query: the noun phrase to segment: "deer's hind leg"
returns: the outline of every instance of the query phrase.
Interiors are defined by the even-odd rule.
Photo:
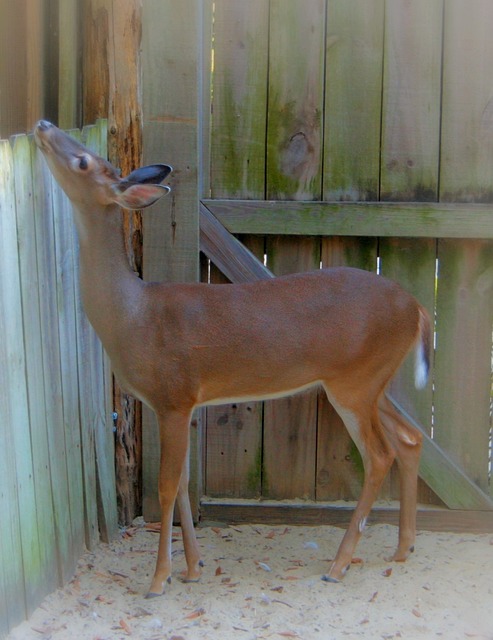
[[[391,559],[395,561],[405,561],[414,550],[416,530],[417,490],[419,463],[422,445],[422,434],[401,415],[397,411],[384,393],[379,402],[379,411],[382,424],[385,431],[396,452],[396,457],[399,471],[400,487],[399,538],[397,549]]]
[[[184,578],[185,582],[193,582],[198,581],[202,573],[202,568],[203,564],[195,532],[188,489],[189,487],[189,451],[187,451],[186,458],[180,481],[177,498],[177,503],[180,516],[180,523],[182,531],[184,548],[187,566],[187,572]]]
[[[348,409],[334,400],[334,396],[328,391],[329,399],[343,420],[350,435],[359,450],[363,460],[365,477],[361,494],[351,519],[350,523],[327,575],[322,578],[330,582],[337,582],[342,579],[349,568],[354,551],[364,529],[368,515],[395,457],[395,452],[382,426],[376,400],[372,402],[351,403],[352,408]]]

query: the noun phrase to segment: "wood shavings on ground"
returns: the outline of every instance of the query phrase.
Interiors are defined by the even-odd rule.
[[[143,597],[150,583],[155,564],[159,528],[137,522],[110,545],[101,545],[81,558],[74,580],[47,598],[28,620],[12,631],[8,640],[164,640],[250,640],[291,638],[345,640],[354,638],[428,640],[435,638],[493,640],[493,559],[492,536],[419,532],[416,551],[407,563],[389,563],[387,559],[397,541],[397,527],[377,524],[365,531],[350,570],[342,584],[333,584],[321,581],[342,537],[343,530],[328,526],[310,527],[297,526],[279,527],[255,525],[200,527],[197,531],[205,565],[202,578],[198,583],[186,584],[180,579],[185,566],[180,529],[173,530],[174,579],[163,597],[145,601]]]

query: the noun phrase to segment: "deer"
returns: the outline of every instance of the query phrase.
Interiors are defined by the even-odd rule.
[[[162,596],[172,576],[171,545],[174,505],[179,509],[186,563],[185,581],[198,581],[204,568],[195,532],[188,492],[189,472],[188,460],[190,419],[197,406],[278,398],[320,385],[343,421],[363,460],[364,478],[362,490],[339,548],[322,580],[338,583],[345,576],[382,482],[396,459],[400,476],[400,503],[398,545],[390,560],[404,562],[414,550],[416,530],[417,484],[422,438],[421,432],[397,411],[387,394],[387,387],[409,352],[415,351],[415,384],[420,389],[427,384],[430,366],[431,321],[425,308],[397,283],[378,274],[349,267],[334,267],[241,284],[143,282],[132,270],[125,252],[122,209],[145,209],[170,191],[162,183],[172,170],[168,164],[156,164],[139,168],[122,178],[116,168],[51,123],[41,119],[34,128],[34,139],[56,180],[71,202],[79,241],[80,289],[84,310],[111,360],[113,372],[123,389],[148,405],[157,415],[160,438],[160,465],[158,480],[161,521],[156,568],[146,597]]]

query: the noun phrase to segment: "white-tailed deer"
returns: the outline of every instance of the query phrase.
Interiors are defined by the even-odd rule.
[[[138,209],[151,205],[169,189],[159,185],[171,169],[165,164],[138,169],[122,180],[110,164],[45,120],[35,126],[35,139],[55,177],[73,204],[80,245],[80,281],[84,307],[110,358],[116,376],[124,388],[155,410],[160,427],[161,459],[159,478],[161,525],[157,565],[148,596],[161,594],[171,575],[171,533],[174,502],[178,501],[187,565],[187,580],[197,580],[201,573],[200,551],[195,537],[188,495],[188,472],[189,420],[197,406],[279,397],[320,384],[341,417],[363,457],[365,476],[363,489],[348,528],[325,579],[334,582],[343,578],[382,482],[395,458],[399,463],[401,500],[399,539],[393,560],[404,561],[413,549],[415,535],[417,476],[422,436],[397,413],[384,391],[408,352],[416,345],[416,385],[425,386],[429,367],[430,324],[427,312],[399,285],[379,275],[351,268],[332,268],[240,285],[145,283],[130,268],[124,248],[121,208]]]

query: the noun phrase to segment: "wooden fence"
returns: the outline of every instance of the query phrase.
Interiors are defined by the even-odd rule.
[[[491,509],[491,395],[493,304],[493,211],[492,206],[493,128],[491,124],[493,44],[487,27],[493,19],[493,5],[487,1],[397,0],[218,0],[206,4],[187,0],[179,11],[167,2],[145,2],[143,39],[144,153],[152,162],[164,157],[176,168],[173,200],[145,216],[144,253],[144,272],[154,277],[194,279],[199,212],[193,203],[202,196],[202,210],[238,237],[276,274],[342,264],[376,270],[401,282],[427,307],[435,320],[436,338],[432,380],[425,392],[414,392],[408,365],[391,390],[400,405],[423,425],[427,437],[419,500],[458,508]],[[331,406],[316,391],[285,400],[208,408],[198,472],[205,496],[224,499],[251,498],[333,500],[355,498],[361,486],[361,472],[356,452]],[[155,440],[145,432],[144,468],[153,470],[144,479],[147,514],[157,515],[156,493],[151,483],[157,464]],[[213,263],[204,262],[204,277],[214,282],[226,280],[213,266],[221,263],[226,240],[210,244],[201,221],[201,246]],[[394,473],[381,491],[384,498],[396,497],[398,489]],[[159,38],[160,24],[169,26],[169,38]],[[202,506],[204,513],[217,515],[208,499]],[[237,266],[240,254],[232,250],[230,258]],[[226,259],[221,269],[233,276]],[[456,470],[462,480],[450,481]]]
[[[89,0],[81,4],[74,0],[19,0],[14,11],[7,0],[0,0],[1,64],[0,121],[10,135],[44,115],[67,125],[110,112],[110,158],[127,172],[140,162],[141,141],[145,162],[169,162],[175,167],[172,196],[144,213],[144,278],[195,281],[201,272],[212,281],[224,281],[215,264],[231,278],[267,276],[263,263],[276,274],[336,264],[351,264],[390,275],[414,293],[435,317],[436,333],[432,384],[421,394],[413,393],[408,367],[391,390],[396,401],[423,426],[426,436],[419,499],[459,509],[491,510],[491,374],[493,307],[493,188],[493,75],[492,3],[487,0],[183,0]],[[81,548],[115,527],[112,439],[106,393],[101,394],[107,374],[100,346],[81,314],[76,284],[76,250],[65,199],[46,173],[28,137],[1,143],[0,286],[0,359],[0,427],[4,444],[0,451],[0,635],[71,574]],[[193,492],[195,508],[202,497],[202,513],[221,516],[218,499],[269,498],[297,503],[316,505],[357,496],[362,476],[356,453],[331,406],[315,392],[276,402],[214,407],[193,421]],[[159,453],[152,415],[144,413],[144,516],[158,517],[156,473]],[[102,129],[89,129],[83,134],[95,148],[105,151]],[[253,502],[236,517],[258,519],[262,502]],[[395,497],[398,485],[392,473],[381,496]],[[140,226],[128,243],[139,249]],[[248,246],[261,263],[243,253]],[[208,257],[199,264],[199,246]]]
[[[22,135],[0,142],[0,360],[0,571],[0,637],[39,605],[42,598],[72,577],[77,561],[85,547],[92,547],[99,538],[107,539],[116,533],[116,508],[113,441],[106,366],[101,345],[82,313],[78,287],[78,251],[69,202],[53,180],[31,138]],[[102,121],[98,126],[86,128],[81,137],[99,153],[106,153],[106,125]]]

